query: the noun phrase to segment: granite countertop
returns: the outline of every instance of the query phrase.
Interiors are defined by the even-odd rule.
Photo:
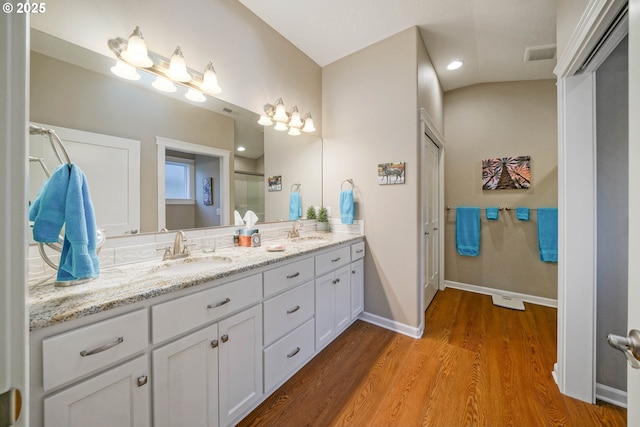
[[[30,284],[28,301],[31,331],[85,316],[145,300],[259,268],[297,257],[303,254],[309,254],[332,247],[356,242],[363,239],[364,235],[335,233],[316,233],[304,236],[296,242],[285,239],[269,240],[260,247],[231,247],[218,250],[212,253],[195,253],[189,258],[163,262],[159,259],[151,262],[144,262],[105,269],[97,279],[85,283],[67,287],[54,287],[55,278]],[[196,262],[202,266],[206,263],[206,271],[201,268],[190,269],[186,264]],[[267,250],[268,246],[284,245],[285,250],[273,252]],[[211,265],[206,262],[214,260]]]

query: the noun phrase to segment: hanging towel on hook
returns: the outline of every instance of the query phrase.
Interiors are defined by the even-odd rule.
[[[487,207],[485,211],[487,220],[497,220],[499,215],[499,208],[497,207]]]
[[[540,260],[544,262],[558,262],[558,212],[557,208],[538,208],[538,212],[537,216],[538,220],[538,236],[540,256]]]
[[[480,207],[458,207],[456,210],[456,244],[457,250],[460,255],[471,256],[478,256],[480,251]]]
[[[352,190],[343,190],[340,194],[340,212],[341,220],[342,224],[353,224],[354,218],[354,196]]]
[[[299,192],[290,192],[289,220],[296,220],[300,218],[302,214],[302,206],[300,194]]]

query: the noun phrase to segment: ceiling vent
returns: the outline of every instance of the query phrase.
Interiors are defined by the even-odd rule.
[[[545,60],[554,59],[556,58],[556,45],[545,45],[539,46],[528,47],[525,49],[524,62],[529,62]]]

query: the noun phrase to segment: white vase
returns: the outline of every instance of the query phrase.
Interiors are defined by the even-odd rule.
[[[329,223],[327,222],[317,222],[316,229],[318,231],[329,231]]]

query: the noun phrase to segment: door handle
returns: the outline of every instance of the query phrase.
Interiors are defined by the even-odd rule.
[[[20,416],[22,403],[22,399],[20,391],[14,388],[4,393],[0,394],[0,427],[9,427],[15,424]]]
[[[630,366],[636,369],[640,369],[640,330],[632,329],[627,337],[620,336],[609,333],[607,336],[608,343],[613,347],[623,352],[627,358]]]

